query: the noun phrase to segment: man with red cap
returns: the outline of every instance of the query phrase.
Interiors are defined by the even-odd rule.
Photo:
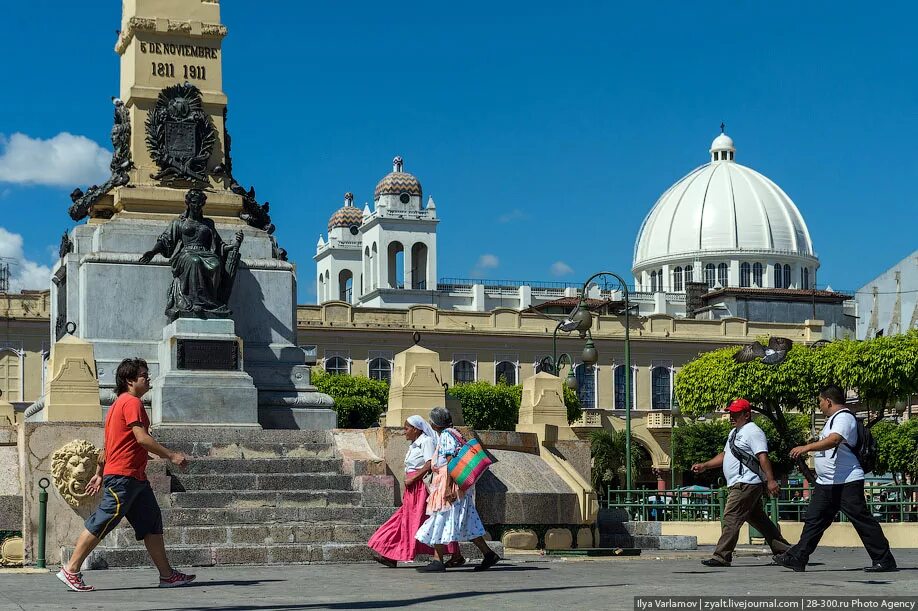
[[[730,491],[724,511],[722,533],[711,558],[701,561],[707,567],[729,567],[742,525],[747,522],[761,533],[775,554],[779,554],[790,548],[790,544],[783,538],[778,527],[768,518],[761,505],[761,498],[766,486],[769,495],[774,496],[779,493],[779,486],[774,477],[771,463],[768,458],[768,448],[765,433],[752,421],[751,404],[745,399],[739,398],[730,403],[726,410],[733,428],[722,452],[706,462],[693,464],[692,469],[693,473],[701,473],[710,469],[722,467]]]

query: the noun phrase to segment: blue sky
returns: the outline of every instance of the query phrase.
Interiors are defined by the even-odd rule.
[[[636,234],[644,216],[664,189],[708,158],[707,150],[722,120],[737,144],[737,160],[769,176],[793,198],[807,221],[821,264],[819,284],[854,289],[916,249],[914,180],[918,163],[918,82],[912,29],[918,9],[907,4],[875,3],[862,9],[843,3],[739,3],[473,2],[445,4],[427,2],[263,3],[235,1],[220,6],[230,33],[224,43],[224,88],[229,98],[235,175],[270,202],[278,238],[300,269],[300,302],[314,301],[313,261],[316,239],[349,190],[361,207],[398,153],[438,204],[439,276],[580,281],[601,268],[628,274]],[[0,104],[0,254],[16,258],[20,284],[34,283],[52,261],[61,232],[73,226],[66,212],[74,180],[100,171],[108,162],[90,142],[77,138],[63,142],[62,131],[109,148],[110,97],[118,92],[118,59],[112,48],[120,21],[120,2],[109,2],[17,3],[5,8],[4,91]],[[34,139],[54,139],[62,150],[81,150],[80,158],[63,160],[29,184],[15,170]]]

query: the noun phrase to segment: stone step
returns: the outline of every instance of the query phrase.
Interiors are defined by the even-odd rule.
[[[359,505],[361,501],[361,492],[338,490],[314,490],[300,491],[278,490],[266,490],[262,491],[200,491],[170,493],[168,506],[175,508],[183,507],[194,508],[214,507],[237,508],[241,509],[259,507],[334,507]]]
[[[643,549],[678,550],[693,550],[697,549],[697,537],[693,536],[675,535],[637,535],[633,537],[633,547]]]
[[[293,444],[266,442],[235,442],[221,443],[202,440],[200,441],[163,441],[162,444],[171,450],[180,451],[194,458],[224,458],[247,459],[291,458],[335,458],[335,447],[329,443],[315,443]]]
[[[398,508],[394,507],[266,507],[244,508],[162,508],[163,519],[167,529],[173,526],[228,525],[240,525],[249,524],[264,525],[293,522],[318,523],[344,523],[378,525],[387,520]]]
[[[232,545],[274,545],[366,542],[379,526],[371,524],[327,523],[296,523],[259,525],[255,524],[223,526],[178,526],[168,525],[165,529],[164,536],[166,545],[215,545],[219,546]],[[118,527],[104,540],[107,548],[143,547],[143,542],[136,540],[133,529],[129,527]]]
[[[319,562],[366,562],[372,560],[372,553],[365,543],[326,543],[322,544],[281,544],[250,546],[243,545],[219,546],[197,545],[180,545],[167,547],[170,563],[181,570],[197,566],[299,564]],[[84,569],[124,568],[131,567],[150,567],[152,563],[144,547],[116,548],[99,547],[95,549],[84,564]],[[471,560],[479,559],[482,555],[472,543],[460,543],[462,554]],[[503,546],[498,542],[489,542],[489,547],[500,555],[504,554]],[[67,563],[72,553],[72,548],[63,548],[62,561]],[[428,557],[420,556],[415,560],[425,562]]]
[[[252,459],[232,458],[202,458],[198,460],[190,460],[185,470],[169,469],[170,474],[177,476],[211,474],[282,473],[340,473],[341,459],[333,458],[325,458],[311,457],[309,458],[256,458]]]
[[[206,442],[220,445],[262,443],[267,444],[299,445],[310,444],[326,444],[331,443],[331,437],[328,431],[301,430],[291,429],[276,429],[266,430],[255,427],[239,427],[180,426],[182,427],[154,427],[153,432],[155,437],[161,442],[173,443],[188,442]]]
[[[264,491],[292,490],[296,491],[317,490],[352,490],[352,476],[332,473],[310,473],[306,474],[272,473],[216,475],[211,474],[201,475],[187,475],[173,472],[172,479],[172,492],[189,491]]]

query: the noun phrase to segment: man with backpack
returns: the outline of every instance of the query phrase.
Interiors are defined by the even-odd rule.
[[[839,510],[845,513],[857,532],[872,561],[872,565],[863,569],[868,572],[886,572],[898,570],[890,548],[879,524],[869,511],[864,492],[865,471],[870,472],[875,461],[876,445],[868,430],[845,405],[845,393],[837,386],[832,385],[824,387],[819,395],[819,409],[828,418],[818,441],[791,449],[790,455],[794,458],[814,451],[817,480],[811,496],[803,530],[799,542],[788,551],[774,557],[775,563],[795,571],[804,571],[810,556],[816,548],[825,530],[831,525]]]
[[[691,471],[698,473],[722,466],[730,493],[724,509],[722,533],[711,558],[701,561],[707,567],[729,567],[742,525],[746,522],[761,532],[774,554],[782,553],[790,548],[790,544],[783,538],[777,525],[772,522],[762,508],[761,499],[766,487],[769,495],[774,496],[780,492],[768,456],[767,439],[762,429],[752,422],[751,405],[745,398],[732,401],[727,408],[732,428],[723,452],[706,462],[694,464]]]

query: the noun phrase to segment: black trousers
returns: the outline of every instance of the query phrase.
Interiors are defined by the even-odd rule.
[[[845,514],[854,527],[871,559],[875,563],[891,564],[895,562],[890,550],[889,544],[879,524],[869,511],[864,494],[864,480],[849,483],[829,485],[816,484],[810,500],[803,530],[798,543],[788,551],[787,555],[805,564],[818,545],[824,532],[832,523],[839,510]]]

